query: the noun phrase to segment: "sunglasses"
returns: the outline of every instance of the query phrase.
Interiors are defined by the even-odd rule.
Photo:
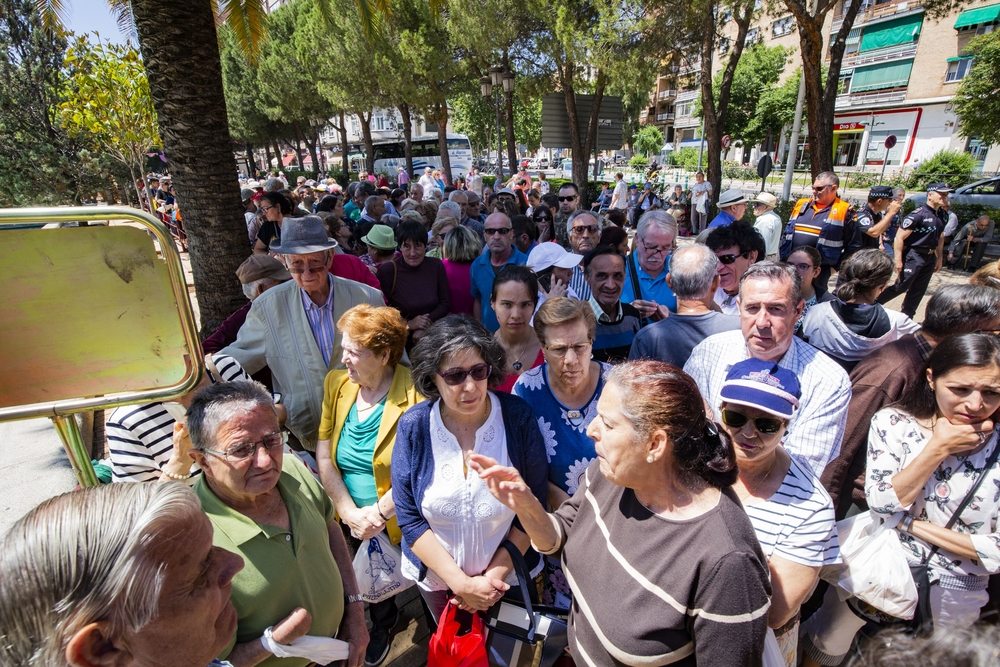
[[[320,266],[294,267],[286,267],[288,272],[292,274],[304,274],[302,273],[318,274],[327,270],[327,265],[322,265]]]
[[[577,234],[582,234],[586,233],[593,234],[598,232],[599,228],[595,225],[589,225],[587,226],[574,226],[572,229],[573,232]]]
[[[500,228],[492,228],[484,229],[484,236],[499,235],[505,235],[511,232],[512,228],[508,227],[504,227]]]
[[[492,367],[487,364],[479,364],[467,369],[453,369],[437,373],[448,386],[457,386],[463,384],[467,377],[471,376],[474,381],[479,382],[485,380],[491,375]]]
[[[558,197],[558,201],[563,202],[567,202],[576,200],[578,197],[578,195],[574,195],[572,196],[560,196]]]
[[[723,409],[721,413],[723,423],[727,426],[738,429],[743,427],[748,421],[752,421],[756,430],[760,433],[768,435],[777,433],[781,430],[784,424],[783,420],[772,417],[759,417],[751,420],[745,415],[739,412],[728,409]]]
[[[811,190],[815,193],[821,192],[830,187],[833,187],[833,184],[826,184],[828,185],[818,186],[813,186]]]
[[[734,263],[738,257],[748,258],[749,251],[741,254],[732,254],[718,255],[717,257],[718,261],[725,265],[729,265]]]

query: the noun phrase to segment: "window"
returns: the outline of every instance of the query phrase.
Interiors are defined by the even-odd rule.
[[[789,16],[776,20],[772,24],[773,37],[777,38],[791,33],[794,29],[795,25],[793,16],[789,15]]]
[[[923,14],[916,14],[873,25],[864,29],[861,39],[859,51],[863,52],[907,44],[912,44],[918,40],[921,30],[923,18]]]
[[[760,31],[758,27],[754,27],[748,31],[745,39],[745,43],[748,47],[754,44],[758,41]]]
[[[978,26],[976,30],[976,35],[979,36],[991,33],[993,32],[996,26],[995,22],[990,24],[982,25]]]
[[[730,39],[727,37],[720,37],[718,45],[718,51],[721,56],[727,54],[730,48]]]
[[[960,57],[949,59],[945,82],[947,83],[960,81],[967,75],[974,61],[973,57]]]
[[[388,128],[386,128],[386,119],[384,115],[378,115],[373,118],[372,126],[373,124],[373,130],[378,131],[383,131]]]
[[[838,88],[838,95],[846,94],[850,90],[851,82],[853,74],[853,70],[845,73],[842,72],[839,79]]]
[[[913,63],[912,59],[903,60],[856,68],[853,73],[850,92],[855,93],[867,91],[905,87],[908,83]]]
[[[691,115],[692,106],[692,102],[689,101],[676,104],[676,113],[677,117],[687,116]]]

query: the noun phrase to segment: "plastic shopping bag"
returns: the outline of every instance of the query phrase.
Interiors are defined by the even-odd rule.
[[[489,667],[486,648],[486,637],[482,620],[478,614],[459,610],[456,605],[449,601],[442,613],[436,630],[429,640],[427,667]],[[471,626],[466,634],[459,634],[462,622],[471,619]]]
[[[869,511],[838,522],[838,534],[844,567],[836,578],[836,585],[846,593],[853,595],[885,613],[901,619],[912,619],[917,602],[917,591],[905,556],[894,529],[904,513],[899,513],[882,522]]]
[[[402,558],[400,550],[392,544],[384,531],[371,538],[364,540],[358,550],[353,562],[354,571],[361,594],[365,601],[373,603],[387,599],[412,586],[414,582],[403,577],[401,573]]]
[[[787,667],[784,657],[773,630],[769,627],[766,632],[762,664],[765,667]]]
[[[332,638],[304,635],[286,645],[279,644],[273,639],[270,626],[265,632],[262,641],[264,646],[275,656],[281,658],[303,658],[323,665],[347,659],[349,655],[349,643]]]

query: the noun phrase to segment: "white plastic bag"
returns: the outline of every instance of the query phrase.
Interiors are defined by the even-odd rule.
[[[414,582],[401,575],[402,555],[398,547],[393,546],[384,530],[372,538],[364,540],[358,550],[353,562],[356,579],[363,598],[370,603],[378,602],[387,599],[412,586]]]
[[[837,524],[841,555],[845,566],[839,573],[834,583],[844,591],[864,601],[885,613],[901,619],[912,619],[917,602],[917,591],[906,559],[894,528],[905,513],[897,513],[881,524],[869,511],[841,521]]]
[[[775,635],[773,629],[767,628],[765,639],[763,657],[762,663],[763,667],[787,667],[784,657]]]
[[[337,661],[346,660],[349,656],[349,644],[341,640],[330,638],[305,635],[286,645],[277,643],[271,635],[272,628],[268,627],[261,641],[265,648],[278,658],[303,658],[322,665]]]

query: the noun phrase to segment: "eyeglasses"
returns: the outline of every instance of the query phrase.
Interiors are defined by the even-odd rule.
[[[313,265],[305,267],[286,267],[289,273],[298,275],[303,273],[318,274],[327,270],[327,265],[311,266]]]
[[[739,257],[748,258],[749,251],[744,253],[738,254],[732,254],[718,255],[717,257],[718,261],[725,265],[730,265],[734,263]]]
[[[834,187],[834,185],[832,184],[826,184],[828,185],[818,186],[813,186],[811,190],[815,193],[817,193],[821,192],[830,187]]]
[[[803,272],[811,270],[816,267],[812,265],[807,263],[796,263],[791,265],[798,270]]]
[[[505,235],[511,232],[513,228],[507,227],[500,228],[488,228],[484,229],[484,236],[499,235]]]
[[[588,342],[578,343],[567,346],[543,346],[548,353],[555,357],[560,358],[564,357],[571,349],[577,357],[583,357],[592,346],[592,341],[586,341]]]
[[[578,234],[583,234],[587,233],[592,234],[597,233],[600,229],[595,225],[588,225],[586,226],[575,226],[572,228],[572,232]]]
[[[260,208],[262,210],[266,213],[273,209],[278,208],[275,206],[271,206],[261,205]]]
[[[780,419],[772,417],[759,417],[751,420],[748,416],[736,411],[726,409],[721,411],[722,420],[724,424],[730,427],[738,429],[743,427],[748,421],[752,421],[756,430],[762,434],[769,435],[774,434],[780,431],[784,425],[784,421]]]
[[[249,442],[237,444],[229,447],[224,451],[213,450],[205,448],[200,450],[208,454],[211,454],[235,463],[245,461],[254,455],[259,446],[265,447],[269,452],[281,448],[284,444],[286,440],[286,436],[284,432],[279,431],[264,436],[262,440],[255,442]]]
[[[643,242],[643,247],[648,256],[652,257],[659,254],[668,254],[672,250],[672,246],[651,246],[647,245]]]
[[[567,202],[576,200],[578,197],[578,195],[573,195],[571,196],[560,196],[558,197],[558,201],[563,202]]]
[[[487,364],[479,364],[467,369],[453,369],[437,373],[448,386],[457,386],[463,384],[467,377],[471,376],[474,381],[478,382],[486,380],[491,374],[492,370],[491,366]]]

